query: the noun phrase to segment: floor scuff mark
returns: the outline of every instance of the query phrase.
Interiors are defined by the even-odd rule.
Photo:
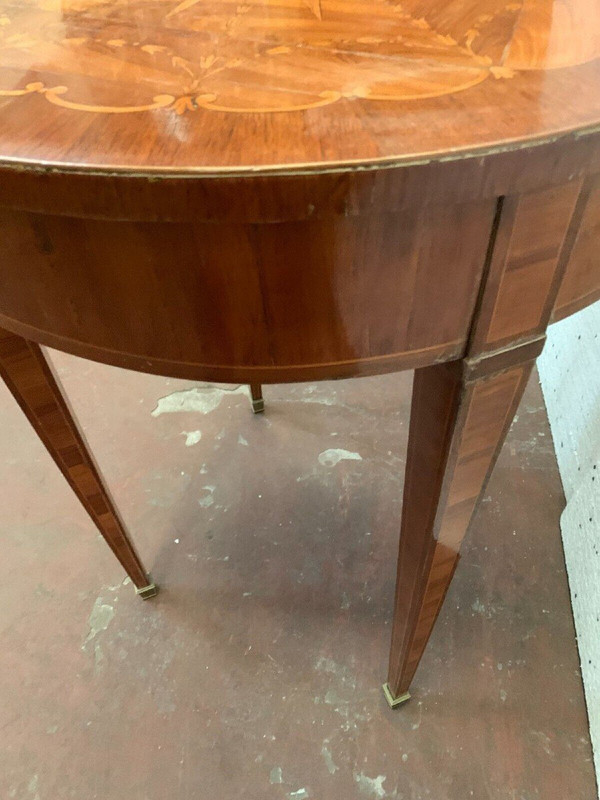
[[[101,632],[107,629],[115,614],[113,606],[103,603],[99,596],[95,602],[88,621],[89,631],[83,644],[83,648]]]
[[[315,661],[315,670],[325,672],[337,676],[343,684],[348,684],[352,689],[356,688],[356,679],[351,670],[345,665],[341,665],[335,662],[333,659],[321,656]]]
[[[375,778],[371,778],[367,776],[362,772],[360,773],[354,772],[354,778],[358,786],[359,791],[366,796],[370,796],[378,798],[386,798],[386,792],[382,785],[386,779],[386,775],[379,775]]]
[[[210,486],[208,485],[201,488],[209,493],[197,500],[199,505],[204,508],[208,508],[214,504],[214,499],[213,494],[216,488],[215,486]]]
[[[193,431],[182,431],[180,435],[186,436],[185,446],[188,447],[192,446],[198,443],[201,439],[202,434],[200,430],[195,430]]]
[[[82,645],[82,650],[87,651],[93,641],[94,674],[98,674],[103,668],[104,655],[99,641],[95,640],[97,635],[107,629],[115,614],[114,606],[102,602],[102,598],[98,597],[95,602],[88,621],[89,629],[87,636]]]
[[[40,800],[40,796],[38,791],[39,781],[38,775],[34,774],[30,780],[27,787],[30,796],[35,800]]]
[[[339,449],[329,449],[322,452],[318,455],[318,460],[321,465],[329,467],[333,467],[343,460],[351,460],[362,461],[362,456],[357,452],[353,452],[343,449],[337,448]]]
[[[323,757],[326,766],[330,774],[333,775],[340,768],[334,763],[331,751],[328,747],[329,741],[325,740],[321,749],[321,754]]]
[[[282,767],[278,766],[272,769],[270,773],[270,784],[279,784],[283,783]]]
[[[155,408],[151,413],[154,418],[166,413],[193,412],[204,414],[208,414],[218,408],[224,397],[239,394],[247,395],[247,387],[242,385],[226,389],[212,386],[202,387],[197,387],[172,393],[159,399]]]

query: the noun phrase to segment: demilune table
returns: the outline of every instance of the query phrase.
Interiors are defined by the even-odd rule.
[[[143,598],[156,591],[114,507],[40,344],[120,367],[187,379],[251,384],[257,410],[261,384],[351,377],[414,368],[415,372],[391,653],[385,694],[392,707],[404,701],[458,562],[460,546],[544,340],[547,325],[600,298],[600,2],[593,0],[205,0],[0,0],[0,374]]]

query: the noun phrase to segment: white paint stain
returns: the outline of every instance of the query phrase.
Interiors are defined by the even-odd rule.
[[[92,611],[88,620],[89,631],[82,647],[84,647],[97,636],[97,634],[107,629],[115,614],[113,606],[103,603],[100,597],[95,601]]]
[[[225,396],[240,394],[247,394],[247,387],[239,386],[229,389],[225,389],[213,386],[197,387],[172,393],[159,399],[155,408],[151,413],[154,418],[166,413],[192,412],[204,414],[210,413],[218,407]]]
[[[270,772],[270,777],[269,779],[271,784],[279,784],[283,783],[282,767],[278,766],[272,768]]]
[[[34,774],[28,783],[27,789],[30,795],[32,796],[33,800],[40,800],[40,796],[38,791],[39,781],[38,775]]]
[[[340,725],[341,730],[345,732],[353,731],[355,732],[359,730],[359,724],[369,722],[371,718],[370,715],[359,710],[347,700],[343,699],[335,690],[331,689],[326,692],[323,701],[324,703],[332,707],[333,711],[343,718],[343,722]],[[320,702],[320,699],[315,698],[316,703]]]
[[[417,721],[411,725],[411,729],[414,730],[418,730],[421,724],[422,720],[422,703],[420,702],[418,703],[419,715]]]
[[[491,605],[487,606],[477,597],[473,603],[472,602],[471,608],[473,612],[487,619],[491,619],[497,612],[497,608]]]
[[[301,475],[296,478],[296,482],[300,483],[311,479],[317,477],[318,473],[317,468],[313,468],[310,472],[305,473]]]
[[[386,797],[386,792],[382,785],[386,779],[386,775],[379,775],[375,778],[371,778],[361,772],[361,773],[353,772],[354,778],[358,785],[358,788],[361,793],[367,796],[372,796],[378,798],[382,798]]]
[[[306,800],[309,798],[309,794],[305,787],[296,790],[291,792],[287,796],[292,800]]]
[[[318,455],[318,460],[321,465],[329,467],[333,467],[343,460],[352,460],[361,461],[362,457],[359,453],[337,448],[339,449],[329,449],[322,452]]]
[[[131,583],[131,579],[127,575],[120,584],[112,585],[108,585],[104,587],[108,590],[112,592],[116,592],[123,586],[125,586]]]
[[[188,447],[192,446],[198,443],[201,439],[202,434],[200,430],[196,430],[192,431],[182,431],[180,434],[186,436],[185,446]]]
[[[485,605],[477,597],[471,607],[474,612],[479,614],[484,615],[486,611]]]
[[[245,446],[249,446],[248,443],[248,442],[240,433],[238,436],[238,444]]]
[[[215,486],[205,486],[201,488],[207,492],[202,498],[198,499],[198,503],[201,507],[206,508],[211,507],[214,503],[214,499],[213,494],[216,488]]]
[[[336,405],[336,399],[332,397],[324,396],[317,397],[304,397],[300,398],[300,402],[305,403],[318,404],[328,406],[332,406]]]
[[[356,684],[356,679],[352,671],[348,666],[339,664],[332,659],[322,656],[320,656],[315,662],[314,666],[315,670],[325,672],[336,676],[345,684],[349,684],[351,688],[355,688]]]
[[[102,651],[101,646],[99,641],[94,641],[94,673],[97,674],[102,670],[102,663],[104,660],[104,655]]]
[[[332,706],[336,706],[336,704],[343,705],[347,704],[347,701],[339,697],[335,691],[330,688],[326,693],[324,699],[325,703]],[[334,709],[339,713],[339,708]],[[347,713],[344,714],[347,716]]]
[[[328,740],[325,741],[321,749],[321,755],[322,755],[329,773],[333,775],[340,768],[334,763],[331,751],[327,748]]]

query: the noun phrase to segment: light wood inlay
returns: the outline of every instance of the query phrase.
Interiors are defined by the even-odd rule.
[[[459,560],[460,547],[518,404],[534,362],[530,362],[472,382],[460,363],[430,367],[416,371],[414,387],[398,568],[398,576],[388,681],[392,694],[397,697],[408,690]]]
[[[408,0],[398,3],[381,0],[129,0],[0,0],[0,157],[81,163],[84,157],[102,166],[125,165],[151,171],[156,166],[200,168],[304,164],[411,157],[464,147],[493,146],[507,138],[550,135],[600,118],[600,41],[600,10],[596,0]],[[111,141],[110,159],[103,158],[98,141]],[[23,142],[22,130],[28,130],[28,146]]]
[[[470,350],[475,353],[478,348],[490,351],[517,337],[538,335],[545,330],[558,287],[557,271],[560,267],[564,247],[570,247],[573,242],[567,241],[567,236],[582,187],[582,180],[573,182],[541,192],[515,197],[508,197],[504,201],[486,288],[486,295]]]
[[[127,572],[135,586],[140,589],[147,587],[150,581],[120,518],[112,500],[96,466],[83,436],[76,423],[64,397],[59,384],[39,346],[0,329],[0,374],[54,460],[111,549]]]
[[[563,0],[564,24],[558,37],[553,32],[553,20],[540,2],[489,3],[489,13],[482,13],[479,7],[448,9],[441,16],[438,1],[423,14],[422,3],[407,0],[402,4],[331,0],[249,0],[244,4],[212,0],[184,0],[176,4],[159,0],[133,8],[122,0],[110,4],[109,28],[101,33],[86,25],[86,16],[107,14],[106,3],[73,1],[57,4],[42,2],[32,8],[6,5],[0,19],[0,57],[5,68],[16,69],[28,62],[28,53],[34,48],[38,56],[31,64],[42,75],[54,65],[54,83],[32,80],[22,88],[1,88],[0,96],[12,97],[36,92],[51,103],[73,110],[104,114],[146,112],[168,107],[179,115],[200,109],[267,113],[308,109],[349,97],[391,101],[425,99],[463,91],[486,80],[512,79],[518,69],[565,67],[597,58],[600,48],[587,26],[579,26],[583,0]],[[114,91],[115,102],[80,99],[81,89],[70,85],[73,68],[82,57],[88,59],[88,79],[113,81],[117,72],[128,72],[131,82],[126,91]],[[143,104],[132,99],[140,94],[133,81],[142,70],[154,85]],[[197,33],[196,52],[176,33],[183,31]],[[488,37],[505,42],[503,52],[491,46]],[[454,24],[447,24],[448,15],[456,17]],[[574,29],[582,34],[573,41]],[[132,37],[132,22],[138,29]]]
[[[600,298],[600,246],[600,178],[595,176],[586,182],[585,189],[587,193],[581,221],[556,302],[554,313],[555,318],[560,318],[578,310]]]

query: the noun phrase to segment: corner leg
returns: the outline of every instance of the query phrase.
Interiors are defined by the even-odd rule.
[[[156,594],[158,590],[146,572],[121,520],[96,466],[90,451],[62,392],[57,378],[54,374],[39,345],[0,329],[0,375],[66,479],[135,586],[138,594],[145,599]]]
[[[506,367],[499,371],[486,374],[481,362],[461,361],[424,368],[415,372],[401,531],[395,604],[388,678],[384,692],[390,706],[394,707],[409,699],[409,687],[427,643],[459,560],[460,546],[517,408],[534,363],[529,352],[529,360]]]
[[[254,414],[260,413],[264,411],[264,400],[262,394],[262,384],[250,384],[250,389],[252,409]]]

